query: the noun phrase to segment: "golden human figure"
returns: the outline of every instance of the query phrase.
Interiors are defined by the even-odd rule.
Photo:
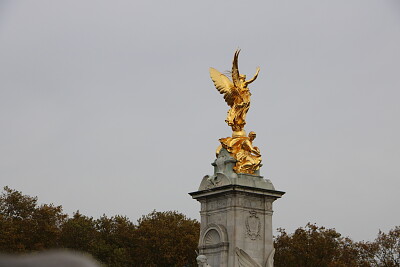
[[[250,132],[248,136],[240,137],[232,137],[222,138],[219,140],[221,144],[217,150],[217,156],[222,148],[226,149],[237,161],[233,169],[237,173],[245,173],[252,174],[261,167],[261,162],[262,160],[260,150],[255,145],[254,147],[252,143],[256,136],[256,132]]]
[[[226,120],[227,124],[232,128],[233,134],[235,136],[244,136],[246,135],[243,129],[246,123],[246,115],[250,106],[250,98],[251,94],[247,86],[254,81],[255,81],[261,68],[257,68],[256,73],[252,79],[246,81],[246,75],[239,74],[238,63],[238,57],[241,50],[236,50],[233,61],[232,70],[232,83],[228,77],[217,70],[213,68],[210,68],[210,75],[213,82],[217,90],[223,95],[226,102],[230,107]]]
[[[244,130],[246,115],[250,106],[250,98],[251,94],[248,88],[249,84],[256,80],[260,70],[258,67],[256,73],[252,79],[246,81],[246,75],[239,74],[238,63],[238,57],[241,50],[236,50],[234,56],[232,68],[232,83],[228,77],[213,68],[210,68],[210,75],[213,82],[218,91],[223,94],[226,102],[230,107],[226,120],[227,124],[233,129],[232,137],[222,138],[219,140],[221,144],[217,149],[217,158],[222,148],[226,149],[236,160],[235,168],[233,168],[236,173],[241,173],[254,174],[261,166],[261,156],[260,151],[257,147],[253,147],[252,143],[256,136],[255,132],[250,132],[248,137]]]

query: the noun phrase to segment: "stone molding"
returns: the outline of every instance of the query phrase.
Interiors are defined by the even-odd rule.
[[[275,200],[282,197],[285,193],[285,192],[274,190],[261,188],[257,188],[253,187],[240,185],[239,185],[232,184],[228,185],[217,187],[210,189],[201,190],[189,193],[189,195],[190,195],[195,199],[207,198],[208,196],[225,195],[233,192],[236,193],[245,193],[251,195],[257,195],[255,196],[263,195],[269,197],[273,200]]]

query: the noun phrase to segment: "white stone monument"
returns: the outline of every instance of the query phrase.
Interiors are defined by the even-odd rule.
[[[237,174],[233,170],[236,161],[224,148],[214,163],[214,175],[204,177],[198,190],[189,194],[201,203],[201,227],[199,243],[199,253],[206,256],[211,267],[270,266],[274,251],[273,245],[272,226],[273,202],[282,196],[285,192],[276,191],[271,182],[256,174]]]
[[[250,93],[248,85],[256,80],[260,69],[258,68],[253,78],[246,80],[246,75],[239,74],[238,63],[239,49],[234,54],[231,75],[232,80],[214,68],[210,68],[210,76],[217,90],[224,95],[224,99],[230,107],[226,120],[227,124],[232,128],[232,137],[220,138],[221,145],[217,150],[217,158],[213,164],[215,173],[211,176],[205,176],[201,182],[198,191],[190,193],[192,197],[201,203],[201,226],[199,242],[199,253],[206,259],[206,263],[213,267],[272,267],[274,251],[273,245],[272,226],[273,202],[282,196],[285,192],[277,191],[269,180],[265,180],[260,174],[261,160],[261,154],[259,149],[252,144],[257,134],[251,131],[247,137],[244,130],[246,114],[250,106]]]

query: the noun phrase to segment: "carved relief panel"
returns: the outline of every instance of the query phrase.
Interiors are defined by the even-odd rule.
[[[250,213],[247,217],[245,221],[246,233],[247,237],[248,237],[252,240],[261,239],[261,235],[260,235],[262,224],[262,223],[259,217],[255,211],[253,210],[248,213]]]

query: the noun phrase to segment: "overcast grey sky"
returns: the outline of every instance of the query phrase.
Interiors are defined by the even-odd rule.
[[[396,0],[208,1],[3,1],[0,5],[0,183],[32,196],[38,196],[41,203],[61,205],[68,214],[78,210],[90,216],[123,214],[134,221],[153,210],[176,210],[199,220],[199,204],[186,193],[196,191],[203,176],[211,173],[218,139],[230,135],[230,129],[224,121],[228,107],[214,87],[208,73],[210,65],[222,71],[230,69],[234,50],[240,46],[242,51],[238,62],[242,74],[253,75],[257,66],[261,67],[259,78],[251,85],[252,99],[246,130],[258,132],[255,143],[262,151],[264,162],[261,175],[272,180],[277,190],[287,191],[283,198],[275,202],[274,228],[281,227],[291,231],[310,222],[337,229],[341,233],[357,240],[373,240],[379,229],[386,231],[400,224],[399,206],[400,202],[400,1]]]

